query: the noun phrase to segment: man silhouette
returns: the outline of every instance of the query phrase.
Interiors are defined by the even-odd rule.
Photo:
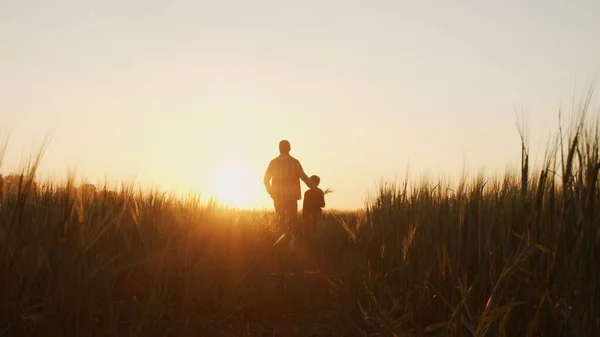
[[[298,207],[297,202],[301,199],[300,178],[307,186],[312,187],[312,183],[309,178],[305,173],[299,161],[290,155],[291,146],[288,140],[282,140],[279,144],[280,155],[272,160],[270,162],[264,176],[264,184],[274,203],[275,210],[279,216],[290,219],[295,220]]]

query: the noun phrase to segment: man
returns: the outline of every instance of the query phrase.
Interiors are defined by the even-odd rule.
[[[297,202],[301,199],[300,180],[301,178],[308,187],[312,187],[312,183],[309,178],[305,173],[299,161],[290,155],[291,145],[287,140],[282,140],[279,144],[280,155],[269,162],[264,178],[264,184],[274,203],[275,210],[281,217],[285,217],[289,219],[295,219],[298,208]]]

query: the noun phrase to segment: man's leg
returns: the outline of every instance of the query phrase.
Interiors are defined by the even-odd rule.
[[[289,221],[288,219],[286,205],[285,200],[278,199],[274,199],[274,205],[278,220],[277,223],[277,227],[281,230],[286,230],[289,226]],[[287,221],[287,226],[286,224]]]
[[[298,206],[297,200],[289,200],[287,203],[286,207],[290,216],[290,217],[297,218]]]
[[[277,214],[281,217],[283,217],[285,214],[285,209],[284,204],[281,199],[273,199],[274,207]]]
[[[276,212],[279,217],[279,225],[284,227],[287,221],[287,228],[294,228],[295,226],[297,210],[297,200],[279,199],[274,199],[274,204]]]
[[[297,214],[298,210],[297,200],[291,199],[293,200],[286,200],[285,205],[287,216],[289,220],[289,224],[291,228],[295,231],[299,230],[298,218]]]

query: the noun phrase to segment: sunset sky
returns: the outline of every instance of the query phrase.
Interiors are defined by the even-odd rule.
[[[229,190],[227,176],[238,176],[248,206],[271,207],[261,181],[269,161],[278,154],[277,143],[287,138],[292,144],[292,155],[299,159],[308,174],[321,175],[321,187],[337,191],[327,197],[328,207],[348,209],[362,207],[366,192],[383,180],[402,179],[408,165],[415,178],[424,173],[457,177],[464,167],[473,174],[483,167],[488,174],[518,166],[520,156],[515,114],[526,113],[533,150],[542,148],[557,125],[559,107],[570,113],[573,99],[580,99],[600,73],[600,0],[564,1],[464,1],[263,1],[152,1],[52,1],[0,0],[0,139],[10,134],[10,143],[1,172],[13,170],[39,147],[47,134],[53,135],[39,171],[42,177],[64,178],[69,169],[93,182],[124,180],[168,190],[206,194],[213,189]]]

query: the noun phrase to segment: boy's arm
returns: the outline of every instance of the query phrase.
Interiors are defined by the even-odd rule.
[[[321,190],[320,197],[321,201],[320,206],[322,208],[324,208],[326,204],[325,205],[324,194]]]
[[[303,214],[305,212],[306,208],[307,208],[309,195],[308,190],[304,193],[303,203],[303,207],[302,205],[303,210]]]

